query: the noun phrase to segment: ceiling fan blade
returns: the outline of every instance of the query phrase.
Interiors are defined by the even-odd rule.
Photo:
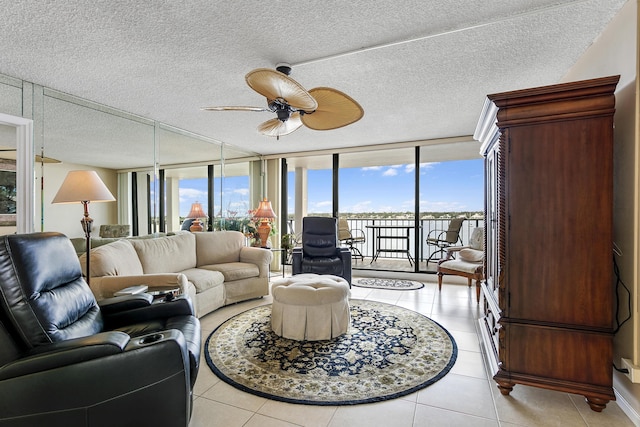
[[[305,126],[315,130],[327,130],[336,129],[353,123],[359,120],[363,117],[364,111],[360,105],[351,97],[336,89],[325,87],[319,87],[310,90],[309,92],[316,100],[318,104],[316,111],[302,116],[302,121]]]
[[[10,154],[4,154],[0,155],[0,159],[12,160],[16,160],[17,153],[17,149],[13,148],[9,149],[0,149],[0,152],[12,153]],[[35,163],[62,163],[61,161],[56,159],[39,155],[35,155]]]
[[[214,106],[210,107],[202,107],[201,110],[208,111],[257,111],[255,112],[272,111],[267,108],[260,107],[242,106]]]
[[[62,163],[61,161],[56,159],[47,157],[43,157],[39,155],[35,155],[35,161],[38,163]]]
[[[302,123],[300,119],[300,114],[296,112],[297,113],[293,113],[287,121],[283,122],[276,118],[264,122],[258,126],[258,131],[262,134],[268,136],[274,137],[278,137],[289,134],[293,132],[302,126]]]
[[[265,68],[259,68],[248,73],[245,77],[247,84],[254,90],[265,97],[269,100],[282,99],[290,106],[298,110],[309,111],[314,111],[317,106],[316,100],[299,83],[279,71]]]

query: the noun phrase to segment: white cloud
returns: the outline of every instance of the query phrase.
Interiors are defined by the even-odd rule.
[[[357,213],[370,212],[371,210],[371,201],[362,201],[350,206],[351,207],[346,206],[343,208],[341,208],[341,211],[346,212],[353,213]]]
[[[421,201],[419,207],[421,212],[448,212],[463,211],[467,209],[466,205],[462,203],[454,201],[455,202],[441,201]]]
[[[383,174],[383,176],[396,176],[398,173],[397,169],[391,168],[389,169],[387,169]]]
[[[207,192],[202,190],[191,188],[179,188],[179,198],[181,202],[188,201],[194,201],[196,200],[203,201],[207,199]]]

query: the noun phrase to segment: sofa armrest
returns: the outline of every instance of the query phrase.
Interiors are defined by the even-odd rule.
[[[155,287],[178,286],[181,294],[187,294],[188,288],[188,281],[185,275],[180,273],[159,273],[157,274],[149,274],[126,276],[111,276],[91,277],[90,287],[98,300],[113,297],[114,293],[125,288],[136,285],[147,285],[151,291]]]
[[[261,248],[253,247],[242,247],[240,251],[240,262],[252,263],[259,267],[259,277],[269,277],[269,266],[273,258],[273,254],[270,250]]]

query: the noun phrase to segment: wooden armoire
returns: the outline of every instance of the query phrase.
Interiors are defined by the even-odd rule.
[[[482,315],[480,322],[483,345],[496,381],[503,396],[509,394],[516,383],[584,395],[592,410],[601,411],[610,400],[615,400],[612,384],[614,308],[613,251],[613,117],[615,109],[614,91],[620,76],[595,79],[488,95],[474,137],[482,143],[482,153],[485,157],[485,279],[482,284]]]

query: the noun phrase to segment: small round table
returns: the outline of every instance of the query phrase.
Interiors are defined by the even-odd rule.
[[[274,281],[271,289],[273,300],[271,318],[271,325],[273,332],[284,338],[303,341],[328,340],[339,336],[347,332],[350,322],[349,299],[350,291],[348,282],[341,277],[330,275],[306,274],[300,274]]]
[[[155,286],[147,290],[146,293],[152,295],[154,302],[172,301],[175,297],[179,295],[180,291],[180,287],[173,285],[169,285],[165,286]]]

